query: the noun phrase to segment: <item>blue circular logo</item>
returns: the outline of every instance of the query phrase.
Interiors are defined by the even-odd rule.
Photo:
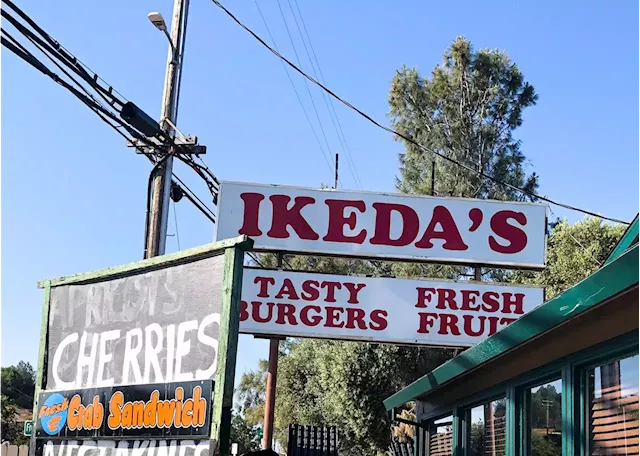
[[[68,402],[62,394],[58,393],[55,393],[47,398],[43,405],[47,408],[44,414],[40,419],[43,430],[50,435],[56,435],[62,430],[66,423],[68,412]]]

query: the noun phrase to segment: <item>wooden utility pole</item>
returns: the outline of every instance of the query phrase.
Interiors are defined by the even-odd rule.
[[[167,35],[170,43],[161,113],[160,125],[163,130],[171,135],[175,135],[173,128],[177,120],[178,103],[187,20],[189,4],[189,0],[174,0],[174,6],[170,37],[163,22],[158,25],[153,23]],[[171,152],[165,152],[165,156],[161,157],[153,171],[153,181],[150,198],[150,209],[147,215],[147,225],[145,259],[164,254],[166,239],[172,179],[172,169],[173,157]]]

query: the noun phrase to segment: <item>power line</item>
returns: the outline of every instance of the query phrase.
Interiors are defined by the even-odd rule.
[[[229,17],[258,41],[271,52],[305,78],[311,82],[317,85],[334,98],[346,106],[353,110],[378,127],[403,139],[424,151],[437,155],[450,162],[468,171],[479,174],[480,176],[493,182],[534,198],[566,209],[575,211],[613,222],[628,225],[630,223],[614,218],[605,216],[583,209],[553,200],[500,180],[481,171],[457,161],[440,152],[428,148],[422,145],[412,138],[379,123],[370,116],[336,94],[324,85],[306,73],[293,63],[266,43],[262,38],[250,29],[217,0],[212,0],[213,3],[226,13]]]
[[[329,161],[322,145],[318,137],[315,129],[312,123],[295,85],[290,75],[289,71],[284,62],[280,61],[290,83],[295,93],[297,99],[304,113],[306,119],[312,131],[320,150],[325,162],[329,168],[330,171],[334,171]],[[268,25],[260,7],[257,0],[254,1],[267,31],[275,48],[277,49],[277,45]]]
[[[65,88],[78,98],[101,118],[105,123],[111,127],[125,139],[129,139],[118,127],[107,120],[107,117],[124,127],[128,130],[127,126],[104,107],[99,104],[62,79],[50,70],[39,60],[18,43],[4,30],[3,35],[0,39],[1,44],[17,56],[27,62]],[[215,223],[215,215],[195,194],[191,189],[187,186],[174,174],[173,177],[180,182],[182,189],[189,200],[208,218]],[[145,155],[153,162],[152,157],[145,153]]]
[[[329,162],[331,162],[331,148],[328,141],[324,128],[323,123],[320,117],[313,97],[307,81],[305,80],[305,87],[310,98],[312,106],[314,112],[320,128],[321,133],[325,143],[327,149]],[[283,10],[281,6],[280,0],[276,0],[281,16],[283,20],[288,37],[293,49],[296,60],[301,67],[301,64],[297,50],[293,39],[285,16]]]
[[[325,92],[320,89],[324,101],[330,116],[334,128],[342,149],[346,156],[349,169],[356,185],[361,190],[363,187],[344,134],[341,123],[333,105],[333,99],[327,96]],[[322,71],[301,11],[297,0],[294,0],[295,5],[302,24],[302,28],[307,38],[313,59],[312,59],[305,42],[303,34],[298,22],[290,0],[287,0],[295,23],[302,40],[308,58],[309,58],[315,78],[318,79],[319,73],[321,82],[326,85]]]
[[[2,45],[19,57],[69,91],[126,140],[131,142],[131,137],[139,141],[153,151],[160,147],[168,147],[173,145],[173,138],[162,138],[162,142],[169,140],[171,144],[153,142],[130,126],[118,116],[122,112],[116,106],[123,107],[128,101],[121,94],[75,57],[39,26],[36,22],[9,0],[3,0],[15,13],[36,31],[30,30],[3,8],[1,14],[23,36],[58,68],[71,82],[66,81],[50,69],[15,38],[2,27]],[[203,161],[203,167],[193,161],[193,157],[181,154],[179,148],[176,156],[192,168],[207,184],[216,204],[219,182]],[[173,173],[173,178],[181,183],[172,183],[181,189],[188,200],[210,220],[215,224],[215,215],[199,197]],[[75,74],[108,104],[104,106],[89,90],[68,71],[65,67]],[[141,147],[135,147],[152,162],[156,163],[153,152],[147,152]],[[97,81],[105,83],[107,88],[102,87]],[[130,137],[122,131],[126,131]]]

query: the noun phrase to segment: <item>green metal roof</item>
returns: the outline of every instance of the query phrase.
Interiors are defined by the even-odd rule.
[[[452,359],[385,400],[384,405],[387,410],[391,410],[433,390],[463,374],[467,373],[490,360],[511,350],[531,339],[544,333],[629,288],[638,284],[639,266],[638,246],[636,243],[633,247],[619,254],[600,269],[576,285],[530,312],[492,336]],[[634,222],[637,235],[637,217]]]
[[[627,229],[620,240],[616,245],[611,253],[605,261],[605,265],[612,261],[634,244],[638,243],[639,223],[638,218],[638,214],[627,228]]]

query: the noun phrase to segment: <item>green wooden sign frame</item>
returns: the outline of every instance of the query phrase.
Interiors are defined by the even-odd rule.
[[[50,300],[52,288],[65,285],[79,285],[93,282],[109,280],[187,263],[215,256],[224,255],[221,320],[218,343],[217,370],[213,379],[215,383],[213,408],[210,432],[210,438],[214,443],[212,455],[227,455],[229,451],[229,442],[231,426],[231,417],[238,338],[240,306],[242,283],[244,252],[252,249],[254,242],[245,235],[170,254],[128,264],[76,275],[41,281],[37,285],[44,290],[44,302],[41,319],[41,327],[34,396],[36,398],[44,389],[47,376],[47,362]],[[34,422],[37,416],[37,399],[35,399],[33,408]]]

